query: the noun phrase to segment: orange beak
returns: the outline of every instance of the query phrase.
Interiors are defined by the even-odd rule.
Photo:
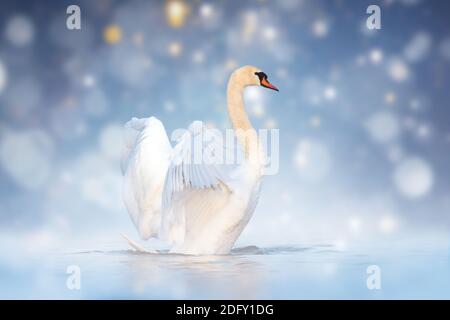
[[[279,89],[275,86],[270,83],[266,78],[263,78],[261,81],[261,85],[267,88],[277,91],[279,91]]]

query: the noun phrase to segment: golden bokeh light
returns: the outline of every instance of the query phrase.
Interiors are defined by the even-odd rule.
[[[116,44],[120,42],[122,38],[122,30],[119,26],[115,25],[109,25],[104,29],[103,36],[106,43],[111,44]]]
[[[184,1],[180,0],[168,0],[165,7],[165,13],[167,21],[170,26],[174,28],[178,28],[182,27],[185,23],[186,18],[189,13],[190,9],[189,7]]]

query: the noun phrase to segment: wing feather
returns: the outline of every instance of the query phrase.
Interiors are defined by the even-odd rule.
[[[123,191],[124,201],[131,218],[143,239],[157,236],[160,228],[161,220],[161,197],[168,166],[169,166],[172,149],[163,125],[158,119],[153,117],[140,119],[134,118],[125,125],[125,142],[126,148],[122,162],[122,169],[124,173],[124,187]]]
[[[197,222],[212,218],[214,214],[225,205],[230,194],[230,189],[220,187],[227,184],[226,175],[222,173],[223,159],[219,157],[210,157],[214,150],[219,150],[223,154],[223,142],[221,136],[198,121],[195,121],[180,139],[173,152],[171,162],[168,169],[163,194],[163,238],[172,242],[182,243],[186,237],[198,231],[201,224]],[[200,142],[200,146],[195,144]]]

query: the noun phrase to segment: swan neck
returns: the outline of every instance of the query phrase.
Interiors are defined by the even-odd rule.
[[[245,86],[240,85],[235,76],[232,76],[228,84],[227,93],[228,111],[232,125],[235,130],[245,130],[254,129],[249,119],[244,107],[244,102],[243,95]]]
[[[258,140],[256,131],[250,121],[244,106],[244,101],[243,94],[246,86],[243,80],[240,79],[238,74],[233,74],[230,78],[227,89],[227,95],[228,111],[231,122],[239,143],[240,143],[244,150],[246,159],[248,159],[253,155],[258,155]]]

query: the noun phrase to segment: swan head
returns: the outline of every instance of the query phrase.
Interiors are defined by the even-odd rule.
[[[260,86],[277,91],[280,90],[275,86],[269,82],[267,74],[260,69],[256,67],[248,65],[240,68],[233,72],[233,76],[237,77],[241,83],[245,86]]]

